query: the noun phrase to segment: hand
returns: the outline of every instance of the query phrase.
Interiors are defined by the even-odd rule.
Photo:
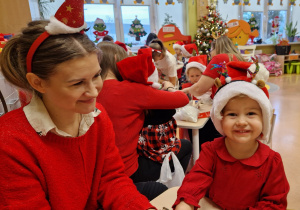
[[[183,201],[182,201],[176,206],[175,210],[194,210],[194,206],[186,203]]]
[[[162,89],[165,90],[167,90],[170,86],[170,88],[174,88],[174,86],[171,82],[167,81],[163,81],[165,82],[162,82]]]
[[[185,94],[189,94],[189,89],[191,88],[185,88],[180,91],[184,92]]]

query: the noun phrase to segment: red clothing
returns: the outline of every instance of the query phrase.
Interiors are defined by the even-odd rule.
[[[155,89],[150,86],[129,81],[105,80],[101,91],[97,98],[97,102],[101,103],[105,108],[112,122],[116,136],[116,144],[120,151],[121,156],[125,165],[125,172],[129,177],[138,169],[138,157],[137,148],[139,133],[143,127],[145,115],[144,114],[144,110],[149,109],[172,109],[184,106],[189,102],[188,98],[182,91],[170,92]]]
[[[191,85],[194,85],[189,82],[187,83],[182,84],[182,89],[183,89],[193,86]],[[193,100],[197,100],[199,99],[194,96],[193,97]]]
[[[224,60],[227,64],[229,61],[229,56],[226,54],[219,54],[215,56],[214,56],[207,66],[204,72],[203,71],[203,75],[213,78],[213,79],[220,78],[220,74],[216,71],[221,71],[222,73],[222,69],[218,68],[211,69],[213,68],[213,65],[211,64],[219,64],[224,62]],[[217,90],[216,86],[214,85],[213,84],[211,98],[213,99],[214,96]],[[238,60],[233,54],[233,60],[231,61],[238,61]]]
[[[284,170],[282,161],[279,153],[275,152],[265,145],[258,141],[259,145],[255,154],[249,158],[241,160],[237,160],[230,155],[226,149],[224,137],[220,137],[211,142],[203,143],[200,156],[195,165],[190,172],[185,178],[182,185],[178,191],[177,198],[174,205],[176,205],[183,199],[187,203],[199,208],[198,202],[202,197],[207,196],[223,209],[241,210],[250,209],[286,209],[287,205],[287,194],[289,190],[289,185]]]
[[[48,132],[46,136],[39,136],[31,126],[27,120],[22,108],[12,111],[0,118],[0,205],[0,209],[102,209],[149,209],[151,205],[147,199],[137,191],[135,186],[129,178],[124,172],[124,166],[121,159],[114,141],[114,135],[112,125],[103,107],[99,106],[101,113],[95,119],[95,121],[84,135],[74,138],[69,138],[56,135],[54,133]]]

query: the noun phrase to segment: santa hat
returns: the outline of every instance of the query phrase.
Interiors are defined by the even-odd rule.
[[[121,47],[127,52],[128,50],[125,44],[125,43],[119,41],[115,41],[115,44],[119,45]]]
[[[125,80],[140,83],[147,85],[151,85],[154,83],[149,81],[148,82],[148,77],[154,73],[155,67],[153,64],[152,60],[152,56],[150,56],[146,54],[141,54],[132,57],[128,57],[118,62],[117,61],[117,66],[120,73],[124,81]]]
[[[195,50],[197,55],[199,54],[198,49],[195,43],[191,43],[193,44],[182,45],[181,48],[181,50],[184,56],[188,56],[189,57],[193,56],[193,51]]]
[[[249,67],[253,64],[249,62],[235,61],[227,63],[226,67],[223,63],[223,72],[220,74],[222,75],[219,81],[218,85],[220,86],[213,100],[213,105],[211,111],[211,118],[213,122],[215,127],[221,135],[225,135],[221,124],[222,116],[221,112],[231,98],[243,94],[254,100],[258,102],[262,111],[263,119],[263,127],[262,134],[264,134],[257,139],[262,140],[268,140],[271,128],[271,121],[273,113],[273,109],[271,104],[269,100],[269,94],[264,81],[260,80],[256,82],[252,82],[259,69],[259,67],[256,72],[249,73]]]
[[[104,24],[104,23],[103,19],[97,18],[94,23],[95,24]]]
[[[181,49],[181,46],[185,44],[181,41],[177,41],[177,43],[176,41],[174,45],[173,43],[173,49]]]
[[[66,34],[80,33],[87,28],[87,24],[84,21],[84,12],[83,8],[84,2],[83,0],[66,0],[60,7],[57,11],[54,16],[50,17],[50,22],[45,28],[46,31],[37,38],[29,50],[27,57],[27,71],[31,73],[31,66],[32,58],[34,54],[37,49],[41,44],[45,40],[51,35]]]
[[[190,58],[189,57],[189,61],[187,65],[186,66],[186,72],[185,72],[188,77],[188,75],[189,69],[193,67],[198,69],[203,73],[206,68],[207,67],[203,64],[205,63],[203,60],[203,55],[199,55],[201,56],[194,56]]]

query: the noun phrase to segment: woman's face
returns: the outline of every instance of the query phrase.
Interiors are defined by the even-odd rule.
[[[91,112],[95,109],[96,98],[101,89],[103,84],[102,80],[100,76],[101,68],[100,68],[96,53],[91,53],[86,56],[78,58],[73,59],[60,64],[55,68],[55,74],[45,81],[45,91],[43,94],[43,100],[47,108],[55,112],[55,110],[65,112],[86,114]]]

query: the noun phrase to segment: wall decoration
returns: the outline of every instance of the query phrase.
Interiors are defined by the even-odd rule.
[[[96,43],[102,38],[109,33],[108,32],[106,29],[105,31],[106,27],[106,26],[103,20],[104,19],[97,18],[94,23],[94,26],[93,27],[95,31],[93,33],[95,36],[95,40],[94,42]]]
[[[234,5],[241,5],[241,4],[240,0],[232,0],[235,1],[231,4]]]
[[[228,2],[228,0],[223,0],[224,4],[227,4]]]
[[[268,5],[274,6],[273,5],[273,0],[268,0]]]
[[[280,0],[280,5],[283,6],[283,0]]]
[[[110,3],[106,0],[100,0],[100,3],[103,4],[107,4]]]
[[[297,0],[290,0],[289,3],[289,5],[296,6],[296,5],[295,1]]]
[[[142,24],[141,24],[140,20],[137,19],[137,15],[136,17],[132,22],[131,27],[129,31],[128,35],[132,37],[135,37],[136,41],[140,41],[140,37],[142,37],[146,35],[147,33],[144,29]]]
[[[257,0],[257,5],[260,5],[260,0]]]
[[[250,0],[244,0],[244,1],[243,5],[247,5],[250,6],[251,4],[250,5]]]
[[[256,30],[259,30],[258,24],[256,20],[256,19],[252,13],[251,16],[251,17],[249,21],[248,22],[250,26],[250,28],[252,32]],[[252,36],[250,36],[251,41],[253,42],[254,37]]]
[[[172,4],[173,5],[176,3],[172,0],[167,0],[165,4],[168,5]]]
[[[94,1],[92,0],[85,0],[84,3],[87,4],[94,3]]]
[[[272,19],[271,31],[271,35],[273,35],[278,34],[279,30],[279,16],[275,16],[273,20]]]
[[[167,13],[165,13],[166,17],[165,16],[164,23],[163,22],[162,26],[166,25],[171,24],[176,26],[176,22],[175,24],[171,18],[173,17],[171,16]]]
[[[251,31],[249,23],[243,20],[242,20],[233,19],[229,21],[227,25],[228,25],[228,31],[227,36],[231,39],[234,44],[241,45],[246,45],[247,41],[248,43],[249,38],[254,39],[254,38],[259,36],[259,34],[258,30]]]
[[[179,4],[180,3],[183,3],[185,1],[183,0],[177,0]]]
[[[159,5],[159,0],[155,0],[155,4]]]
[[[181,41],[185,43],[186,44],[191,43],[191,36],[186,36],[182,34],[178,27],[172,24],[167,24],[169,25],[164,25],[159,31],[157,35],[159,39],[163,42],[164,45],[171,54],[175,54],[175,52],[173,48],[173,44],[177,42],[177,41]]]
[[[135,0],[134,3],[135,4],[139,3],[140,4],[144,4],[144,1],[142,0]]]
[[[226,31],[227,27],[225,21],[221,18],[220,14],[216,11],[216,7],[212,5],[206,7],[208,11],[206,16],[201,17],[199,27],[197,33],[195,37],[195,43],[199,49],[199,53],[203,55],[209,55],[211,44],[212,41],[221,35],[224,35],[228,30]]]

